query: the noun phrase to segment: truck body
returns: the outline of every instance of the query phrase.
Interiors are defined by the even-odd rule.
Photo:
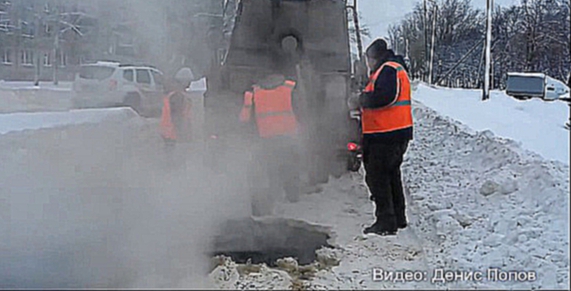
[[[551,101],[556,100],[569,92],[569,88],[564,83],[542,73],[508,73],[508,76],[506,86],[506,94],[519,99],[540,98],[547,101]]]
[[[233,5],[227,5],[223,17],[227,25],[220,28],[219,34],[227,36],[212,53],[213,64],[208,77],[208,91],[205,99],[206,121],[210,135],[224,135],[239,134],[238,117],[242,104],[244,92],[251,89],[252,85],[265,76],[271,73],[280,73],[297,83],[294,102],[300,102],[304,111],[300,118],[304,133],[303,142],[307,154],[304,160],[307,164],[303,168],[308,169],[310,184],[325,183],[330,175],[338,177],[347,171],[347,141],[355,139],[358,134],[358,124],[350,117],[347,100],[352,91],[352,71],[347,10],[347,0],[242,0]]]

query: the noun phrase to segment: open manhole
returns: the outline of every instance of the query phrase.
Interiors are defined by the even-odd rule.
[[[223,255],[231,258],[236,263],[243,264],[249,261],[253,264],[259,264],[263,263],[274,268],[278,259],[289,257],[295,258],[300,265],[308,265],[316,261],[316,250],[325,247],[333,248],[327,241],[330,237],[329,230],[325,227],[314,225],[301,221],[277,218],[265,218],[255,219],[250,218],[238,220],[229,221],[222,226],[221,230],[214,240],[214,251],[212,256],[218,256]]]

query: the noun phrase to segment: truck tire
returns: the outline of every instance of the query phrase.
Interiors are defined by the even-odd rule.
[[[132,92],[126,95],[124,99],[123,105],[131,108],[136,112],[141,115],[141,96],[138,94],[140,93]]]

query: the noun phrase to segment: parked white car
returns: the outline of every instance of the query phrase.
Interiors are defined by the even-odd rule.
[[[540,98],[547,101],[557,100],[563,96],[569,93],[569,88],[563,82],[541,73],[508,73],[506,93],[511,96],[519,99]]]
[[[154,115],[160,112],[162,96],[164,95],[163,73],[156,69],[148,66],[140,66],[126,65],[110,62],[96,62],[98,63],[82,65],[74,80],[73,87],[74,95],[72,101],[74,108],[84,108],[117,107],[127,106],[132,108],[142,115]]]

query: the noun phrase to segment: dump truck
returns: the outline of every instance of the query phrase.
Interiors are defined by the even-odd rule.
[[[242,105],[244,92],[251,89],[256,80],[270,73],[278,72],[297,82],[296,97],[303,105],[304,111],[300,119],[304,130],[303,143],[307,152],[302,165],[310,185],[328,182],[329,176],[338,177],[348,171],[347,167],[350,156],[347,146],[348,142],[358,139],[358,121],[352,119],[347,103],[348,97],[358,91],[358,80],[363,80],[366,76],[355,76],[350,46],[349,16],[353,13],[345,0],[226,0],[221,16],[215,19],[209,33],[209,39],[212,43],[212,65],[207,77],[207,92],[205,96],[205,119],[207,136],[217,137],[217,142],[232,135],[239,139],[238,116]]]

